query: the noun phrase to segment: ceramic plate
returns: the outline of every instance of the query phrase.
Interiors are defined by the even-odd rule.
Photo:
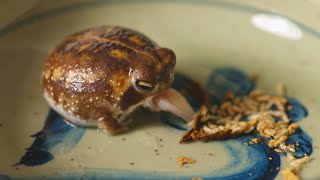
[[[292,139],[302,144],[297,156],[307,153],[314,159],[306,165],[300,175],[305,179],[319,179],[319,132],[320,126],[318,122],[320,102],[319,96],[320,88],[319,78],[320,56],[319,52],[320,42],[320,35],[319,31],[285,16],[251,6],[214,0],[182,1],[153,1],[133,0],[127,1],[98,0],[89,2],[82,1],[63,3],[51,2],[43,3],[23,18],[8,25],[0,30],[0,77],[2,84],[0,90],[1,99],[0,110],[2,117],[0,121],[0,179],[93,179],[97,178],[116,179],[190,179],[194,177],[201,177],[205,179],[264,179],[281,178],[278,168],[282,169],[288,166],[288,162],[283,155],[275,153],[260,144],[248,147],[243,144],[251,139],[253,135],[227,140],[202,143],[179,144],[179,140],[186,127],[167,114],[151,113],[141,109],[133,115],[134,123],[129,132],[118,136],[105,136],[93,129],[78,128],[66,125],[59,115],[49,109],[41,94],[40,87],[40,79],[43,60],[51,49],[66,35],[90,27],[101,25],[116,24],[139,30],[164,47],[169,47],[174,50],[177,56],[177,74],[174,86],[180,88],[193,81],[197,81],[205,88],[211,88],[210,81],[218,77],[230,87],[245,93],[254,84],[247,78],[247,74],[258,73],[261,78],[256,86],[274,93],[276,82],[284,82],[288,88],[288,95],[294,98],[295,108],[291,115],[294,120],[299,122],[301,129]],[[181,168],[176,165],[175,158],[182,155],[193,158],[197,162]]]

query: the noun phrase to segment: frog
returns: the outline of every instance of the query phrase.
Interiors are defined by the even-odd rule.
[[[105,25],[90,28],[68,35],[52,50],[44,61],[41,79],[41,87],[43,96],[49,106],[63,117],[65,121],[77,126],[90,127],[96,128],[104,134],[115,135],[129,130],[128,126],[132,121],[130,115],[139,107],[144,107],[154,112],[165,111],[173,113],[187,122],[191,120],[194,113],[187,100],[178,92],[171,87],[173,82],[176,62],[176,56],[173,50],[158,45],[142,33],[126,27],[118,26]]]

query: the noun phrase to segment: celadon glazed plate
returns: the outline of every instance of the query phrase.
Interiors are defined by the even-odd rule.
[[[68,34],[91,27],[101,25],[121,25],[141,31],[160,45],[174,50],[177,56],[177,70],[174,88],[184,88],[193,81],[197,81],[205,88],[215,90],[219,96],[226,87],[238,93],[246,94],[254,85],[273,93],[275,85],[279,82],[286,84],[293,108],[289,115],[292,120],[299,123],[300,128],[296,135],[290,137],[292,142],[298,141],[301,145],[294,155],[298,158],[305,153],[311,156],[311,160],[301,171],[301,179],[320,179],[319,160],[320,79],[320,30],[292,17],[270,9],[239,2],[208,0],[191,0],[161,1],[129,0],[125,1],[103,0],[93,1],[43,1],[18,19],[0,29],[0,76],[1,82],[0,97],[0,179],[190,179],[196,177],[207,179],[281,179],[280,171],[288,166],[289,162],[283,155],[274,152],[262,144],[247,146],[243,144],[253,139],[252,135],[221,141],[201,142],[186,144],[179,144],[179,139],[186,129],[186,125],[180,122],[172,115],[165,113],[151,113],[140,108],[133,116],[133,123],[128,133],[115,136],[106,136],[94,130],[70,126],[64,123],[62,117],[50,109],[41,95],[40,82],[42,64],[49,51]],[[178,167],[174,158],[182,155],[195,159],[196,163]],[[260,78],[257,84],[249,80],[248,75],[258,73]],[[197,103],[190,96],[189,100],[195,107]],[[220,82],[213,87],[211,82]]]

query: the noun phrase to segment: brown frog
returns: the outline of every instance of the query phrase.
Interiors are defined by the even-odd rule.
[[[103,26],[85,30],[66,37],[63,42],[54,49],[46,60],[44,66],[42,77],[42,88],[44,96],[50,106],[67,120],[77,125],[98,127],[104,133],[114,134],[127,130],[128,116],[131,112],[141,105],[153,111],[158,111],[163,110],[172,112],[186,120],[191,120],[193,112],[186,100],[178,93],[174,90],[170,88],[174,78],[174,69],[176,62],[176,57],[173,51],[167,48],[160,48],[144,35],[130,29],[116,26]]]

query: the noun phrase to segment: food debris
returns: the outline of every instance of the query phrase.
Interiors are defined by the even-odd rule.
[[[191,164],[195,162],[196,161],[192,159],[185,156],[180,156],[176,158],[177,163],[179,167],[182,167],[186,164]]]
[[[274,149],[275,152],[280,153],[282,152],[282,150],[275,148],[277,149]]]
[[[231,91],[226,93],[225,97],[221,100],[219,104],[201,106],[200,110],[195,114],[192,120],[189,124],[192,127],[180,138],[180,143],[187,143],[193,141],[200,141],[221,140],[239,136],[254,132],[264,139],[254,138],[249,142],[244,145],[248,145],[254,144],[262,142],[265,143],[276,152],[281,154],[283,151],[291,162],[290,168],[286,168],[282,173],[285,179],[299,179],[298,173],[302,166],[304,164],[308,162],[310,158],[306,155],[300,159],[296,159],[293,155],[299,145],[297,141],[292,144],[288,144],[287,141],[289,136],[295,133],[299,125],[290,121],[286,111],[290,111],[294,108],[288,104],[288,100],[286,97],[287,87],[282,83],[278,83],[276,87],[276,95],[269,94],[259,89],[254,89],[246,96],[236,97]],[[267,159],[272,160],[272,156]]]
[[[192,180],[203,180],[203,178],[192,178]]]
[[[306,155],[302,158],[293,160],[290,165],[290,168],[293,172],[298,173],[306,163],[310,161],[310,157]]]
[[[269,143],[269,147],[273,148],[277,148],[286,152],[289,148],[285,143],[288,137],[288,135],[293,134],[298,127],[298,124],[294,123],[290,123],[289,119],[285,111],[288,101],[284,96],[285,94],[284,85],[279,85],[278,89],[281,96],[277,95],[272,95],[265,93],[261,90],[256,89],[250,92],[249,96],[240,97],[236,97],[232,92],[228,92],[222,101],[220,105],[213,105],[212,107],[204,106],[201,107],[192,120],[192,128],[184,134],[179,143],[186,143],[190,141],[194,141],[201,140],[201,141],[218,140],[234,137],[250,133],[254,131],[258,132],[262,136],[270,140]]]
[[[278,83],[276,89],[278,97],[279,96],[285,96],[286,92],[286,88],[284,84],[282,83]]]
[[[259,74],[258,73],[254,73],[250,75],[249,79],[253,81],[257,81],[259,78]]]
[[[250,133],[254,131],[258,133],[261,136],[267,139],[269,147],[275,149],[276,152],[295,152],[296,145],[285,145],[289,135],[294,134],[298,127],[298,123],[291,123],[285,111],[286,111],[287,102],[285,86],[280,82],[277,86],[277,95],[271,95],[266,93],[259,89],[255,89],[250,92],[248,96],[236,97],[232,92],[228,92],[223,99],[219,106],[214,104],[212,107],[206,106],[202,106],[198,112],[195,115],[192,121],[191,129],[182,136],[180,143],[186,143],[192,141],[199,141],[219,140],[239,136]],[[259,143],[257,138],[249,142],[249,144]]]
[[[285,168],[282,172],[281,170],[282,177],[283,175],[284,180],[298,180],[300,179],[298,175],[296,175],[293,171],[288,168]]]
[[[251,144],[256,144],[260,142],[260,139],[256,138],[254,138],[248,143]]]
[[[287,153],[286,157],[291,160],[295,160],[296,159],[291,153]]]

